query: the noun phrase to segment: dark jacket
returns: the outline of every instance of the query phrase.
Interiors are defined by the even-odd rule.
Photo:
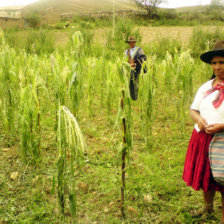
[[[134,63],[136,63],[136,70],[135,68],[136,73],[140,73],[141,71],[141,69],[143,61],[146,61],[146,56],[141,48],[139,47],[135,54],[133,58],[134,59]],[[145,74],[147,71],[147,69],[145,65],[144,72]]]

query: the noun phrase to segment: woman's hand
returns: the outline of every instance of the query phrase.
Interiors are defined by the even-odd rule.
[[[207,122],[204,118],[200,117],[197,122],[198,126],[201,131],[205,131],[206,127],[208,126]]]
[[[191,109],[190,112],[191,118],[197,123],[199,128],[201,131],[205,131],[205,127],[208,125],[207,121],[202,117],[201,116],[199,112],[199,111]]]
[[[224,124],[209,124],[211,125],[207,125],[205,128],[205,132],[208,134],[213,134],[217,132],[219,132],[223,130],[224,130]]]

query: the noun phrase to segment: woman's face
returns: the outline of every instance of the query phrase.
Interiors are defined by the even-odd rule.
[[[218,56],[216,56],[212,58],[211,63],[211,67],[215,75],[218,79],[218,80],[223,81],[224,81],[224,57]]]

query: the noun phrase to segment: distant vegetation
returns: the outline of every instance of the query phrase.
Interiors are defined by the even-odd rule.
[[[124,18],[133,19],[135,25],[155,26],[159,26],[163,25],[168,26],[177,26],[210,25],[221,25],[224,21],[224,10],[223,1],[219,0],[212,0],[210,5],[205,6],[187,7],[172,9],[167,9],[159,8],[160,4],[155,4],[153,8],[142,7],[138,7],[142,1],[138,0],[116,0],[114,6],[115,13],[117,20]],[[100,3],[95,0],[83,0],[82,2],[75,0],[54,1],[50,0],[41,0],[26,7],[24,12],[28,22],[31,27],[39,26],[37,24],[56,24],[56,28],[64,28],[56,23],[62,22],[79,23],[87,28],[104,27],[108,27],[112,26],[113,8],[113,0],[101,0]],[[147,0],[147,2],[162,2],[162,0],[157,1],[153,0]],[[120,11],[128,12],[121,15]],[[64,17],[60,16],[64,14],[66,15]],[[40,18],[42,18],[40,22]]]
[[[27,22],[30,27],[34,28],[38,27],[41,21],[41,17],[38,13],[34,12],[32,12],[28,13],[25,17],[25,18]]]
[[[138,39],[138,43],[141,44],[142,37],[140,32],[137,25],[145,25],[147,26],[146,21],[142,19],[143,23],[140,20],[136,26],[132,25],[136,22],[132,19],[122,18],[116,20],[116,25],[114,31],[111,26],[111,21],[107,19],[85,18],[75,18],[65,31],[67,31],[65,35],[69,36],[70,41],[65,41],[61,50],[70,49],[72,44],[72,36],[75,31],[80,31],[82,32],[85,44],[84,50],[88,55],[97,54],[99,55],[104,54],[122,54],[126,46],[125,41],[129,35],[133,35]],[[210,48],[215,41],[219,39],[224,39],[224,33],[222,28],[218,26],[214,30],[214,25],[211,30],[204,30],[196,26],[193,30],[192,34],[189,38],[189,43],[185,43],[184,47],[179,39],[168,39],[164,37],[157,38],[156,35],[153,41],[154,44],[144,45],[145,52],[154,54],[161,58],[165,56],[164,52],[168,51],[172,55],[179,51],[183,50],[183,48],[190,49],[192,57],[197,57],[204,51]],[[56,24],[54,28],[47,26],[41,29],[37,29],[27,30],[27,32],[22,32],[15,35],[16,30],[12,29],[6,30],[5,35],[5,39],[9,46],[19,51],[23,48],[27,53],[46,54],[50,54],[60,47],[55,44],[55,29],[62,29],[62,33],[67,22],[61,22]],[[101,27],[109,27],[109,29],[105,30],[105,46],[99,46],[93,41],[94,33],[94,29]],[[159,20],[154,23],[159,24]],[[172,20],[176,22],[180,20]],[[104,48],[106,45],[106,51]],[[162,47],[163,51],[160,51]]]
[[[161,8],[156,11],[156,14],[153,14],[153,19],[149,17],[147,13],[141,12],[143,11],[130,14],[120,16],[116,14],[116,19],[117,21],[123,18],[128,20],[133,19],[133,24],[137,25],[150,26],[159,26],[163,25],[168,26],[183,26],[206,25],[223,25],[224,21],[224,8],[222,7],[218,8],[210,5],[210,6],[193,7],[185,10],[177,9],[163,9]],[[89,17],[87,13],[85,16],[74,15],[71,21],[75,23],[80,23],[85,26],[90,26],[87,28],[104,27],[112,27],[112,14],[108,15],[98,16],[90,16]]]
[[[164,2],[166,1],[162,0],[134,0],[137,6],[142,9],[146,11],[149,18],[153,18],[156,17],[157,13],[158,6]]]

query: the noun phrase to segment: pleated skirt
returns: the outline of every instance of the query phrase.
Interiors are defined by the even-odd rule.
[[[218,185],[214,180],[212,176],[209,160],[208,153],[209,149],[209,145],[211,141],[213,136],[208,134],[204,132],[198,132],[194,129],[189,143],[188,148],[186,155],[183,174],[183,179],[186,183],[187,185],[192,187],[193,189],[197,191],[201,189],[205,192],[212,190],[215,191],[219,191],[224,192],[224,187]]]

